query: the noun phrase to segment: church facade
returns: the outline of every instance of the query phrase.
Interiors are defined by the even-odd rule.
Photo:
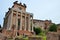
[[[26,35],[30,35],[33,31],[33,14],[28,12],[26,12],[27,5],[26,7],[26,5],[21,3],[17,3],[17,1],[15,1],[11,9],[10,7],[8,13],[7,11],[4,19],[3,28],[3,29],[10,30],[15,30],[16,31],[15,34],[17,31],[18,35],[22,34],[21,35],[25,34]]]

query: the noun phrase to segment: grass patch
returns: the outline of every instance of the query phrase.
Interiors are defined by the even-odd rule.
[[[46,36],[43,36],[43,40],[46,40]]]
[[[20,35],[21,36],[17,36],[16,38],[24,40],[28,40],[28,37],[24,37]]]
[[[24,38],[22,39],[24,40],[28,40],[28,37]]]

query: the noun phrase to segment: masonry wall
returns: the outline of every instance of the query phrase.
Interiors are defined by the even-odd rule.
[[[59,40],[59,34],[58,36],[57,32],[50,32],[48,33],[47,34],[47,40]]]

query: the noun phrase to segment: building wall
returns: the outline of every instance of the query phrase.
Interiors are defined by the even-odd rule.
[[[33,23],[34,27],[39,27],[43,30],[50,28],[48,27],[53,23],[49,20],[41,20],[33,19]]]
[[[60,34],[57,32],[48,32],[47,35],[47,40],[60,40]]]

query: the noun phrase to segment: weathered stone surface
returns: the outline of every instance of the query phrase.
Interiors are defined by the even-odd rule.
[[[47,35],[47,40],[60,40],[59,38],[59,34],[56,32],[48,32]]]
[[[0,33],[0,40],[6,40],[7,38],[4,34]]]

